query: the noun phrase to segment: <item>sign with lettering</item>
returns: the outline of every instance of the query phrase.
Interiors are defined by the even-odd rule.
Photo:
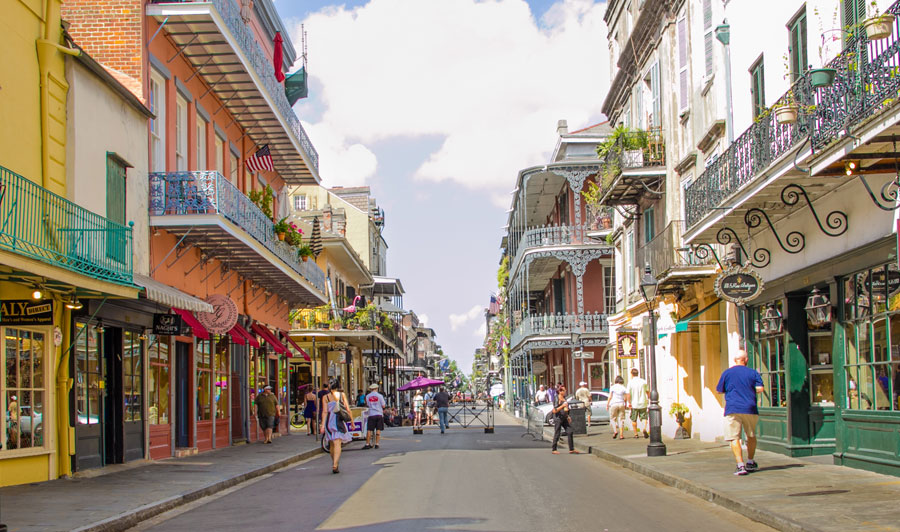
[[[590,351],[577,350],[572,352],[573,359],[594,359],[594,352]]]
[[[227,296],[223,294],[213,294],[206,299],[206,302],[212,305],[214,309],[213,312],[197,312],[198,321],[210,332],[216,334],[224,334],[231,330],[237,322],[238,316],[238,310],[236,304]]]
[[[178,335],[182,334],[182,329],[183,325],[181,316],[174,314],[162,314],[158,313],[154,314],[153,325],[153,334],[158,335]]]
[[[743,305],[753,300],[761,294],[763,287],[763,281],[757,272],[747,267],[733,266],[721,272],[715,280],[714,287],[716,294],[722,299],[739,305]]]
[[[637,345],[637,332],[617,332],[616,344],[617,350],[617,359],[634,359],[638,358]]]
[[[52,325],[53,321],[53,300],[42,300],[38,301],[26,299],[24,300],[6,300],[0,301],[0,325]]]

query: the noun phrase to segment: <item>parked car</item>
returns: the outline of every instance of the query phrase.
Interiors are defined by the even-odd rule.
[[[609,422],[609,413],[607,409],[608,392],[592,391],[591,394],[592,401],[590,406],[592,422]],[[536,407],[539,416],[544,419],[545,424],[552,426],[555,422],[555,417],[552,413],[552,405],[547,402]],[[567,402],[572,403],[577,402],[573,394],[567,397]]]

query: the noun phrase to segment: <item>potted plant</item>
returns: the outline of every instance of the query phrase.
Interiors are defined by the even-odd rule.
[[[776,103],[773,107],[776,120],[779,124],[790,124],[797,121],[799,112],[799,107],[793,93],[793,89],[790,89],[780,102]]]
[[[280,220],[274,225],[274,230],[279,240],[284,241],[286,234],[290,231],[290,227],[286,221],[287,217],[285,217]]]
[[[866,10],[871,14],[862,24],[866,32],[867,37],[869,41],[883,39],[891,36],[892,34],[895,17],[893,14],[881,14],[876,0],[872,0],[870,4],[870,9]]]
[[[251,201],[259,207],[262,212],[271,220],[273,217],[272,206],[274,199],[274,192],[271,186],[267,185],[263,190],[253,190],[249,192],[248,196]]]
[[[308,244],[304,244],[299,246],[298,253],[298,257],[300,257],[302,261],[306,262],[309,258],[313,256],[313,252],[311,248]]]
[[[827,67],[827,61],[833,57],[834,53],[832,49],[836,42],[840,46],[842,29],[833,29],[825,30],[823,26],[823,18],[816,7],[814,13],[818,21],[820,34],[820,42],[818,47],[818,51],[821,67],[819,68],[812,68],[808,70],[808,77],[811,85],[815,88],[828,87],[833,84],[836,74],[836,69]],[[837,26],[838,9],[836,6],[832,14],[832,29]]]
[[[676,423],[679,425],[675,435],[675,439],[685,439],[689,438],[689,432],[684,428],[685,419],[685,415],[690,412],[686,405],[679,403],[672,403],[669,414],[675,417]]]

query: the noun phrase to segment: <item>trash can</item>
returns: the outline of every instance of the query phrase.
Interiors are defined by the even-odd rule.
[[[570,403],[569,415],[572,421],[571,425],[571,429],[575,435],[587,435],[586,414],[586,410],[583,403],[578,402],[576,403]]]

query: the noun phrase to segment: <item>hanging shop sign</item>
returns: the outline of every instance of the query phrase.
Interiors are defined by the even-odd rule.
[[[538,375],[543,374],[548,368],[546,363],[540,361],[536,361],[532,363],[532,370],[533,374]]]
[[[162,314],[158,313],[154,314],[153,323],[153,334],[158,335],[182,335],[183,322],[181,316],[174,314]]]
[[[617,332],[616,346],[618,359],[634,359],[638,358],[637,344],[638,346],[637,332]]]
[[[748,267],[732,266],[720,273],[716,279],[714,285],[716,295],[722,299],[740,305],[744,305],[758,297],[763,289],[763,281],[757,272]]]
[[[213,294],[206,299],[206,302],[212,305],[214,309],[213,312],[197,312],[198,321],[210,332],[216,334],[224,334],[231,330],[237,322],[238,316],[238,310],[236,304],[227,296],[223,294]]]
[[[53,322],[53,300],[42,300],[38,301],[26,299],[24,300],[6,300],[0,301],[0,325],[51,325]]]
[[[573,359],[588,359],[592,360],[594,357],[594,351],[589,351],[577,350],[572,352]]]

